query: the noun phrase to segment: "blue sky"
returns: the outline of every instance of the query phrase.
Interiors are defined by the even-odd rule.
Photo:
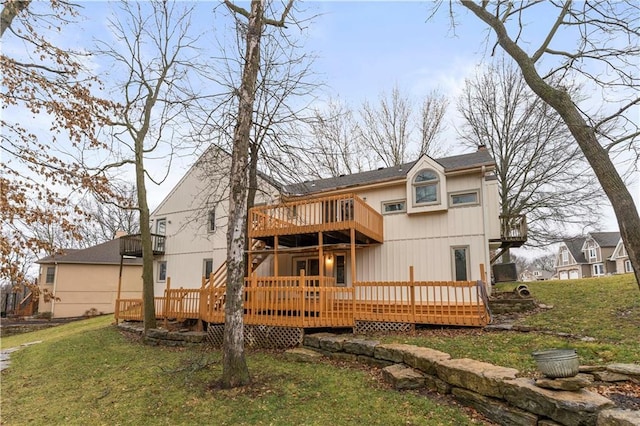
[[[447,135],[450,143],[450,153],[457,153],[463,149],[454,143],[457,119],[454,97],[459,94],[465,78],[473,75],[482,62],[490,60],[486,40],[487,32],[478,20],[460,7],[456,8],[457,27],[454,34],[446,10],[442,10],[432,19],[427,21],[433,3],[412,1],[394,2],[360,1],[355,2],[327,1],[323,2],[306,2],[301,5],[305,16],[317,15],[309,25],[304,46],[317,56],[314,69],[326,85],[326,92],[355,105],[367,99],[373,101],[382,90],[389,92],[395,84],[417,99],[436,89],[451,97],[448,120],[450,129]],[[107,34],[106,19],[111,8],[106,2],[85,1],[80,3],[85,10],[81,13],[88,18],[72,31],[59,35],[68,43],[90,47],[93,37],[104,38]],[[212,13],[219,2],[201,1],[197,3],[197,12],[194,24],[202,30],[209,30],[205,37],[213,37],[212,29],[222,38],[225,24],[221,13]],[[158,188],[149,188],[151,207],[156,206],[194,160],[186,158],[179,161],[167,183]],[[526,22],[532,38],[545,29],[534,17],[531,22]],[[640,198],[640,189],[637,174],[631,190],[638,202]],[[610,209],[608,209],[607,229],[617,228]]]

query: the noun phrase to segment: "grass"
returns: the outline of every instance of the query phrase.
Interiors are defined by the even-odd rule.
[[[382,385],[367,371],[349,366],[326,363],[308,364],[289,361],[279,352],[250,352],[247,357],[254,384],[237,390],[221,390],[212,385],[221,375],[221,352],[198,349],[175,349],[147,346],[130,341],[109,325],[110,317],[102,317],[3,339],[3,348],[35,340],[44,340],[39,344],[26,347],[11,354],[11,367],[2,374],[2,411],[0,421],[2,425],[39,424],[76,424],[187,425],[209,424],[230,425],[325,425],[379,424],[464,425],[474,424],[472,419],[459,408],[437,402],[416,392],[397,392]]]
[[[454,330],[450,328],[425,330],[413,336],[387,336],[381,339],[387,342],[400,342],[429,347],[447,352],[456,357],[468,357],[500,365],[516,368],[524,374],[532,374],[536,369],[530,353],[536,350],[555,348],[576,348],[582,364],[602,365],[615,362],[632,363],[640,361],[640,292],[631,274],[603,278],[563,281],[548,281],[527,283],[532,295],[536,301],[554,307],[522,318],[516,323],[528,326],[537,331],[526,332],[499,332],[474,329]],[[516,283],[497,286],[497,291],[512,291]],[[584,341],[582,337],[591,337],[596,341]]]
[[[68,324],[35,332],[3,338],[0,345],[5,348],[39,340],[44,341],[11,354],[11,367],[2,373],[2,407],[0,425],[39,424],[96,424],[195,425],[199,424],[242,425],[320,425],[383,424],[464,425],[473,423],[467,412],[431,399],[417,392],[398,392],[381,385],[375,376],[353,364],[318,363],[308,364],[292,362],[276,351],[249,352],[247,357],[254,384],[237,390],[219,390],[213,385],[221,375],[221,353],[213,350],[151,347],[130,341],[110,325],[112,318],[108,316]],[[554,307],[523,318],[519,322],[539,330],[525,333],[489,331],[478,329],[435,328],[420,331],[412,336],[385,336],[380,340],[410,343],[442,350],[456,357],[468,357],[518,369],[524,374],[534,373],[531,351],[553,347],[576,348],[583,364],[630,363],[640,361],[640,292],[631,275],[595,279],[528,283],[534,299]],[[592,336],[596,341],[581,341],[579,336]],[[565,333],[572,336],[558,336],[550,333]],[[510,291],[514,284],[500,287]]]

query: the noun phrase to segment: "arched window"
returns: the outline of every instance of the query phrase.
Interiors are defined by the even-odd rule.
[[[439,202],[439,178],[436,172],[430,169],[423,169],[416,174],[413,180],[414,204],[418,205],[427,204],[435,204]]]

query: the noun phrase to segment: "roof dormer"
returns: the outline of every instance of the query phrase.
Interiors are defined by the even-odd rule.
[[[424,156],[418,160],[407,174],[406,188],[408,205],[407,210],[408,214],[420,213],[447,210],[447,193],[446,178],[443,167],[434,160],[426,156]]]

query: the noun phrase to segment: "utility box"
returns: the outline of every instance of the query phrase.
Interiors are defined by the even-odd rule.
[[[502,264],[494,264],[492,268],[493,268],[493,275],[495,283],[506,282],[516,282],[518,277],[515,263],[504,263]]]

